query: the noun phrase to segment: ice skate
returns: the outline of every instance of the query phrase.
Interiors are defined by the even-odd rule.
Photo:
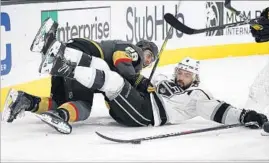
[[[61,110],[52,110],[45,112],[39,115],[37,114],[35,115],[45,123],[57,130],[59,132],[65,134],[70,134],[72,131],[72,126],[66,121],[61,117],[59,111]]]
[[[47,49],[48,49],[54,40],[56,40],[56,34],[58,25],[59,24],[51,19],[52,18],[47,18],[42,24],[37,33],[34,39],[30,48],[31,51],[34,52],[41,52],[44,54],[46,54]]]
[[[20,91],[18,91],[14,89],[10,89],[5,101],[3,113],[2,117],[2,121],[5,121],[10,123],[14,121],[18,116],[19,115],[23,115],[25,110],[30,109],[35,106],[34,105],[33,102],[31,98],[27,93]]]

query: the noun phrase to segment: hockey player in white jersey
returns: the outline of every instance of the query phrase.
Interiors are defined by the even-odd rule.
[[[153,81],[157,88],[157,93],[162,96],[169,123],[178,123],[195,117],[200,116],[206,119],[225,124],[244,123],[252,121],[258,122],[260,128],[264,122],[268,121],[266,116],[258,113],[252,110],[239,109],[223,101],[216,99],[207,91],[198,88],[200,82],[199,77],[199,61],[195,60],[191,58],[185,58],[176,66],[174,74],[174,79],[169,80],[166,76],[162,75],[161,80],[157,80]],[[250,126],[255,128],[257,126]]]
[[[87,88],[96,89],[104,93],[107,98],[109,106],[109,113],[114,120],[123,125],[134,127],[145,126],[159,126],[167,124],[176,124],[181,122],[198,116],[202,116],[206,119],[225,124],[257,122],[258,126],[249,126],[255,128],[261,127],[264,123],[268,121],[266,116],[253,110],[249,110],[236,108],[226,102],[215,99],[207,92],[198,88],[199,84],[199,61],[189,58],[187,58],[180,62],[175,69],[174,78],[169,79],[163,75],[161,75],[154,79],[151,85],[147,91],[143,89],[135,88],[117,73],[109,70],[96,69],[97,65],[88,67],[76,66],[76,64],[70,62],[55,50],[51,55],[54,56],[54,63],[49,72],[52,75],[68,77],[73,78],[79,82]],[[72,129],[69,123],[69,117],[79,117],[80,112],[69,112],[66,110],[59,108],[56,110],[52,110],[41,114],[40,117],[43,121],[52,126],[62,133],[71,133]],[[143,77],[140,83],[142,85],[149,80]],[[59,114],[60,109],[64,114]]]

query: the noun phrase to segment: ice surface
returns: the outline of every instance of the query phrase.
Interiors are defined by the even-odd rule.
[[[158,127],[151,127],[129,128],[118,125],[114,120],[109,117],[108,112],[103,101],[103,96],[96,95],[94,101],[91,117],[86,121],[73,124],[73,132],[69,135],[62,135],[51,128],[44,124],[31,113],[26,114],[22,119],[18,119],[11,124],[1,123],[1,161],[62,161],[66,162],[77,161],[84,161],[88,162],[95,161],[151,161],[155,162],[162,161],[184,161],[192,160],[201,161],[224,160],[265,160],[269,161],[269,137],[259,135],[262,130],[252,130],[245,128],[236,128],[182,136],[170,138],[161,139],[145,142],[139,145],[127,144],[118,144],[107,141],[97,136],[94,132],[98,131],[106,135],[118,138],[123,138],[127,139],[188,130],[215,126],[219,124],[203,119],[199,117],[186,121],[182,124]],[[264,56],[258,56],[218,59],[206,60],[201,62],[201,76],[202,86],[207,88],[216,98],[226,101],[238,107],[244,107],[248,94],[249,87],[256,76],[268,60],[268,55]],[[172,74],[174,65],[158,68],[158,73],[166,72],[170,75]],[[149,74],[149,71],[145,69],[144,74]]]

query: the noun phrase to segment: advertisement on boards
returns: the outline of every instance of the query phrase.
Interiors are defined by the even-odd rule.
[[[11,70],[12,66],[12,45],[8,38],[8,34],[10,33],[12,28],[11,27],[11,20],[9,14],[5,12],[1,12],[1,76],[3,76],[9,74]]]
[[[177,2],[173,3],[175,4],[171,4],[165,5],[164,4],[154,5],[153,3],[136,6],[128,6],[125,11],[126,21],[126,25],[127,31],[126,36],[126,40],[134,43],[140,41],[140,40],[159,41],[163,41],[165,38],[169,30],[170,26],[171,25],[168,25],[164,19],[164,15],[168,12],[174,14],[181,22],[185,21],[183,13],[179,12]],[[183,37],[183,33],[174,29],[173,29],[171,33],[168,38],[170,39],[173,38],[179,38]]]
[[[66,42],[70,39],[79,37],[97,41],[103,40],[107,40],[111,38],[111,6],[102,6],[100,7],[78,8],[71,8],[56,10],[45,10],[41,11],[41,22],[50,17],[59,23],[57,34],[59,39]]]
[[[207,1],[209,2],[205,2],[206,18],[206,27],[212,27],[221,25],[225,24],[234,23],[241,21],[243,21],[243,19],[237,16],[232,12],[228,10],[224,7],[224,2]],[[206,36],[220,36],[227,35],[225,36],[234,35],[234,36],[241,35],[246,35],[250,34],[250,31],[249,26],[245,25],[247,26],[240,26],[219,30],[208,32],[207,31]],[[249,19],[251,19],[259,17],[262,9],[263,9],[260,4],[260,6],[256,8],[255,6],[251,8],[246,9],[243,5],[239,5],[241,10],[242,14]]]

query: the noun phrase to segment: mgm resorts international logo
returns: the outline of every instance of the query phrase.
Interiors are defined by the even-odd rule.
[[[223,25],[224,20],[224,3],[222,2],[206,2],[206,28],[218,26]],[[212,31],[206,32],[206,36],[219,36],[223,35],[223,30],[214,30],[216,31]]]
[[[211,1],[213,2],[206,2],[206,28],[224,25],[224,24],[235,23],[241,21],[243,21],[243,19],[237,16],[234,13],[229,11],[224,8],[224,2],[217,2]],[[219,30],[211,31],[206,33],[206,36],[210,36],[235,35],[248,35],[250,32],[249,26],[234,26],[236,27],[232,27]],[[260,16],[261,10],[255,10],[251,9],[253,10],[243,10],[241,11],[243,16],[248,18],[249,19],[256,18]]]

